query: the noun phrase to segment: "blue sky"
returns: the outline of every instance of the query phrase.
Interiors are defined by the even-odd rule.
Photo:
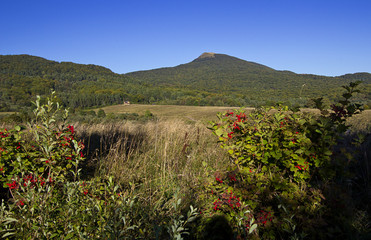
[[[357,72],[371,72],[371,0],[227,0],[199,1],[189,0],[184,1],[138,0],[88,0],[1,0],[0,5],[0,54],[30,54],[57,61],[68,61],[85,64],[94,64],[106,67],[117,73],[125,73],[133,71],[172,66],[190,62],[204,52],[213,52],[226,54],[265,65],[278,70],[288,70],[298,73],[308,73],[331,76]]]

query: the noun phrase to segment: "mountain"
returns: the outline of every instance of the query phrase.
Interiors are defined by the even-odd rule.
[[[330,77],[308,74],[298,74],[288,71],[278,71],[263,65],[256,63],[247,61],[223,54],[209,53],[204,53],[189,63],[173,67],[128,73],[127,76],[140,81],[157,86],[178,86],[216,93],[236,94],[250,100],[254,100],[263,101],[268,99],[272,101],[298,101],[303,99],[314,98],[320,96],[330,96],[341,92],[341,86],[346,84],[351,81],[362,80],[369,91],[371,82],[371,73],[363,73],[349,74],[337,77]]]
[[[363,80],[363,94],[358,95],[358,100],[371,105],[371,73],[348,74],[337,77],[329,77],[307,74],[298,74],[288,71],[279,71],[263,65],[223,54],[209,53],[203,53],[191,62],[173,67],[162,68],[145,71],[141,71],[124,74],[117,74],[102,66],[78,64],[69,62],[57,62],[30,55],[0,55],[0,111],[10,111],[19,110],[30,105],[30,100],[37,95],[46,95],[50,93],[50,89],[55,89],[62,103],[73,108],[95,107],[122,103],[125,99],[135,103],[175,104],[190,105],[206,105],[255,106],[263,104],[272,104],[279,101],[302,106],[307,105],[310,98],[323,97],[328,101],[338,98],[342,91],[341,86],[353,81]]]
[[[152,70],[128,73],[127,75],[136,79],[156,85],[170,85],[194,87],[195,83],[197,85],[197,89],[201,89],[210,91],[215,90],[219,90],[219,86],[224,86],[231,78],[233,81],[243,79],[247,76],[252,77],[271,74],[275,72],[273,69],[256,63],[245,61],[237,58],[222,54],[208,53],[203,53],[202,55],[191,62],[174,67],[161,68]],[[233,86],[229,86],[229,88],[234,88]],[[236,86],[237,89],[240,86]]]

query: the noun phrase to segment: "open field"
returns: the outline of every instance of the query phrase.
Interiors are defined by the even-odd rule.
[[[371,131],[371,110],[365,110],[360,114],[355,116],[348,120],[350,125],[352,125],[352,128],[355,130],[367,130]]]
[[[216,114],[219,112],[223,112],[232,109],[238,109],[238,107],[226,107],[204,106],[190,106],[168,105],[143,105],[137,104],[125,105],[115,105],[102,108],[106,113],[133,113],[144,114],[147,110],[154,114],[157,117],[163,119],[176,119],[196,121],[201,120],[212,120],[216,119]]]
[[[161,119],[165,119],[169,120],[174,119],[178,119],[188,121],[201,121],[216,120],[216,114],[219,112],[224,112],[228,110],[235,109],[240,109],[237,107],[228,107],[206,106],[190,106],[168,105],[143,105],[137,104],[125,105],[117,105],[109,106],[102,108],[106,113],[112,113],[116,114],[125,113],[137,113],[143,115],[147,110],[154,114],[157,117]],[[371,126],[371,110],[365,110],[359,115],[354,116],[349,122],[358,129],[366,129]],[[311,109],[303,109],[303,111],[315,111],[317,110]],[[245,108],[248,110],[252,110],[254,108]]]

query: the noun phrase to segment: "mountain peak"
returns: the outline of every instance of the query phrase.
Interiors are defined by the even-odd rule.
[[[204,52],[204,53],[200,55],[197,59],[211,58],[215,58],[215,53],[211,52]]]

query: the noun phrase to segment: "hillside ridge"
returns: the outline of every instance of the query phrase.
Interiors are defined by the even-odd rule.
[[[103,106],[122,103],[124,99],[134,103],[151,104],[168,104],[209,106],[251,106],[268,105],[280,102],[290,105],[306,106],[311,98],[322,97],[327,101],[338,98],[341,94],[342,90],[341,86],[353,81],[363,80],[363,94],[359,95],[359,99],[365,103],[371,102],[371,73],[346,74],[338,77],[329,77],[310,74],[298,74],[288,71],[279,71],[261,64],[248,61],[224,54],[206,52],[190,62],[173,67],[168,67],[122,74],[118,74],[105,67],[91,64],[78,64],[70,62],[58,62],[31,55],[0,55],[0,111],[13,111],[30,105],[29,100],[37,95],[48,95],[52,89],[59,93],[59,97],[64,105],[74,108]]]

